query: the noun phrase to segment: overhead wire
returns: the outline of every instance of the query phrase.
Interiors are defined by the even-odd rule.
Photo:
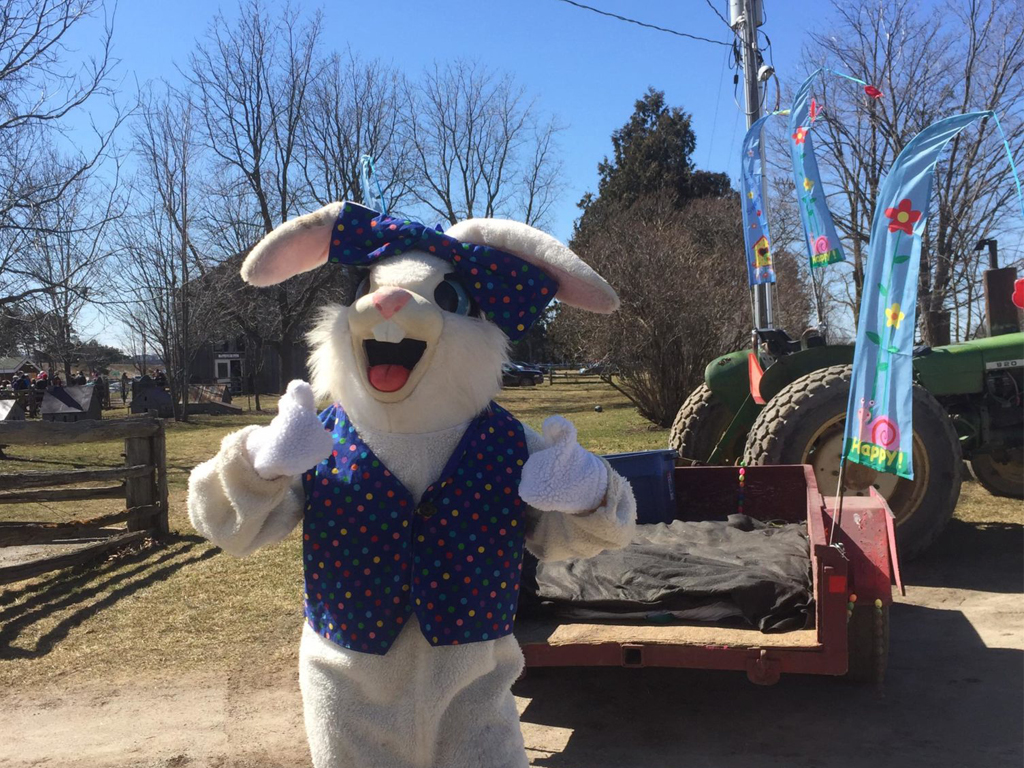
[[[716,102],[712,126],[711,135],[708,145],[707,159],[705,165],[710,166],[712,149],[715,136],[717,132],[717,122],[721,97],[721,90],[726,69],[728,65],[730,52],[726,52],[720,73],[719,84],[717,91]]]
[[[557,1],[604,16],[640,26],[646,28],[689,39],[730,47],[731,43],[682,32],[641,21],[603,10],[571,0],[557,0]]]
[[[728,27],[732,30],[732,26],[726,18],[722,14],[714,5],[710,0],[705,0],[706,3],[721,21]]]

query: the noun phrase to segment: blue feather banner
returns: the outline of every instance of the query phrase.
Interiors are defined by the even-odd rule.
[[[741,163],[742,214],[749,286],[777,282],[772,260],[771,245],[765,202],[762,198],[762,185],[763,171],[761,157],[762,130],[765,122],[774,115],[768,114],[754,122],[748,130],[742,142]]]
[[[883,182],[876,203],[865,271],[844,437],[843,459],[911,480],[914,476],[912,457],[913,431],[912,417],[913,353],[916,322],[916,303],[922,236],[927,226],[934,168],[941,152],[952,138],[975,121],[996,116],[990,110],[952,116],[935,122],[916,135],[899,154]]]
[[[815,71],[802,83],[796,94],[790,113],[790,145],[794,180],[809,259],[810,267],[814,269],[845,260],[845,255],[827,204],[814,151],[814,144],[811,132],[818,113],[817,103],[811,96],[811,89],[818,75],[827,70],[823,68]],[[856,82],[862,81],[844,76]]]

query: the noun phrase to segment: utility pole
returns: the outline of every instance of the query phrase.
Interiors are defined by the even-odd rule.
[[[762,0],[730,0],[730,22],[740,41],[744,82],[746,125],[748,129],[761,117],[761,93],[759,71],[762,65],[762,60],[758,49],[757,29],[763,22]],[[753,286],[754,328],[773,328],[773,316],[771,284],[762,284]],[[767,206],[768,199],[766,178],[762,177],[761,199],[763,205]],[[765,168],[764,146],[762,141],[760,152],[762,168]]]

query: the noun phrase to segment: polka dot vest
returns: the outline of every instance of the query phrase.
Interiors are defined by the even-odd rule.
[[[332,455],[302,476],[306,499],[303,539],[306,620],[317,633],[343,647],[362,652],[384,655],[414,612],[424,635],[432,645],[451,645],[489,640],[511,634],[518,598],[525,533],[525,505],[517,495],[521,472],[528,455],[522,424],[493,402],[468,428],[437,481],[426,489],[419,504],[360,438],[339,404],[327,409],[319,416],[336,441]]]

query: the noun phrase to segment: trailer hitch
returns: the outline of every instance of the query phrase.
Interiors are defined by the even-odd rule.
[[[779,681],[781,673],[781,664],[779,659],[769,657],[767,649],[761,649],[758,656],[747,660],[747,675],[750,682],[760,685],[773,685]]]

